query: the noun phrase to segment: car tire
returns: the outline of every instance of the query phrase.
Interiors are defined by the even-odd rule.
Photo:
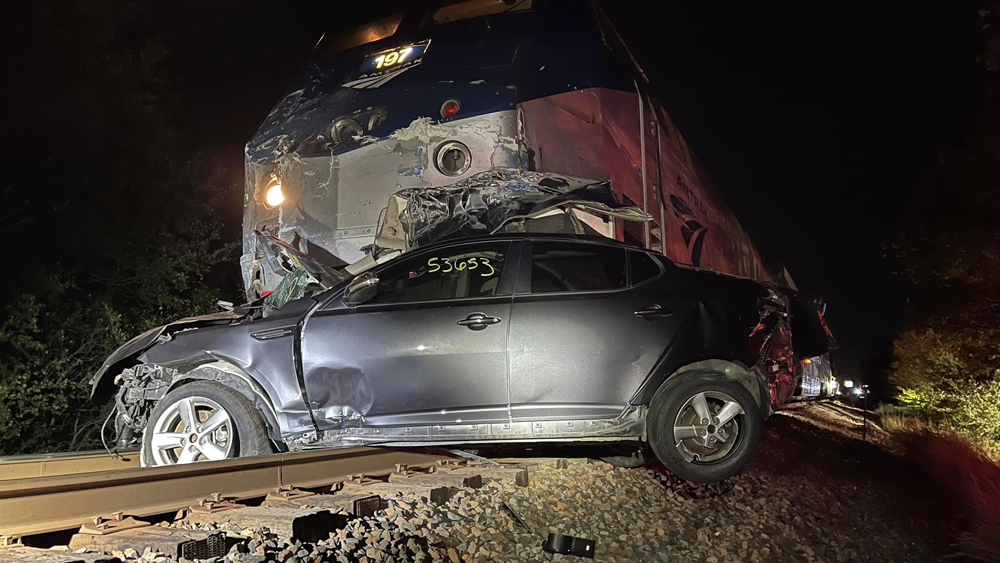
[[[260,414],[247,398],[235,390],[218,383],[207,381],[197,381],[183,385],[165,395],[153,409],[143,435],[140,465],[147,466],[172,465],[200,461],[264,455],[273,452],[265,423]],[[193,412],[196,419],[207,425],[189,428],[187,421],[191,414],[185,415],[181,411]],[[211,418],[221,410],[226,415],[216,419]],[[176,447],[169,446],[176,441]]]
[[[752,459],[759,441],[761,426],[761,419],[756,401],[745,387],[717,372],[701,370],[679,374],[663,383],[651,399],[646,421],[648,441],[655,455],[671,473],[689,481],[703,483],[720,481],[735,475]],[[711,423],[718,420],[714,415],[727,416],[737,409],[742,409],[728,421],[718,426]],[[705,404],[712,413],[706,426],[700,423],[698,411],[704,414]]]

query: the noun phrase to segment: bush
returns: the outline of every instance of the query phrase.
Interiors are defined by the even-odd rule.
[[[914,431],[926,428],[925,423],[913,409],[899,407],[894,405],[882,404],[873,410],[873,415],[880,427],[889,432],[901,432]]]
[[[70,0],[54,4],[26,2],[9,7],[23,32],[20,48],[33,56],[11,58],[12,74],[29,87],[7,89],[10,100],[0,106],[0,121],[13,142],[5,145],[0,221],[5,245],[4,270],[0,285],[0,455],[93,448],[100,444],[98,430],[108,410],[90,405],[87,381],[113,349],[139,332],[177,318],[214,310],[215,299],[238,299],[238,270],[234,251],[239,233],[234,220],[225,235],[223,217],[239,219],[238,197],[224,205],[223,198],[233,194],[234,175],[219,177],[220,169],[202,170],[198,151],[202,141],[179,127],[182,90],[172,88],[167,49],[149,26],[152,19],[143,3],[124,3],[111,0]],[[205,278],[218,264],[228,264],[228,270],[215,269],[212,282]]]

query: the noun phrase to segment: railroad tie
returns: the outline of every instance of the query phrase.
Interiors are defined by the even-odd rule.
[[[282,495],[277,493],[270,493],[261,506],[265,507],[304,508],[325,509],[335,513],[342,513],[357,517],[364,517],[371,516],[382,507],[383,502],[380,496],[373,494],[311,494],[300,496],[293,496]]]
[[[346,481],[341,485],[337,494],[368,495],[377,495],[381,497],[386,497],[390,495],[411,495],[419,497],[433,504],[446,504],[456,489],[444,486],[395,483],[363,478]]]
[[[526,465],[514,464],[488,465],[472,461],[466,464],[453,463],[451,459],[439,463],[442,469],[454,475],[478,475],[483,479],[507,481],[514,481],[517,486],[524,487],[528,485],[529,479],[528,467]]]
[[[80,554],[30,547],[18,546],[5,546],[0,548],[0,561],[7,563],[123,563],[119,558],[107,555],[86,553]]]
[[[410,469],[404,464],[397,464],[396,470],[389,475],[389,482],[402,484],[438,486],[457,488],[482,488],[482,474],[478,471],[470,471],[458,472],[451,468],[433,466],[427,469]]]
[[[324,509],[284,507],[269,507],[259,506],[238,508],[212,513],[202,513],[191,511],[180,521],[185,524],[218,525],[232,524],[242,529],[255,529],[266,528],[283,539],[298,539],[305,542],[313,542],[327,538],[330,533],[344,526],[349,516],[342,514],[336,514]]]
[[[220,531],[213,532],[170,528],[155,526],[148,526],[140,528],[127,529],[103,535],[90,533],[78,533],[73,535],[68,545],[71,550],[83,548],[93,551],[113,552],[118,551],[123,552],[131,548],[142,554],[147,549],[178,559],[183,558],[190,560],[224,556],[227,552],[225,533]]]

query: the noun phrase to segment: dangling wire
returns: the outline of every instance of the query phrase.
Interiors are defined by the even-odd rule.
[[[118,455],[116,451],[112,451],[108,446],[106,442],[105,436],[107,425],[116,411],[116,407],[112,407],[112,408],[108,416],[105,420],[101,427],[101,432],[100,430],[102,444],[107,453],[115,459]]]

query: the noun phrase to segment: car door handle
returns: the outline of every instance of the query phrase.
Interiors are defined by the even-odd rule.
[[[643,308],[634,312],[634,315],[645,318],[653,318],[672,315],[673,311],[670,309],[666,309],[657,304],[656,304],[646,306]]]
[[[485,328],[489,325],[498,323],[502,320],[498,317],[490,316],[480,312],[470,314],[467,318],[457,321],[458,325],[468,327],[473,330],[481,330]]]

